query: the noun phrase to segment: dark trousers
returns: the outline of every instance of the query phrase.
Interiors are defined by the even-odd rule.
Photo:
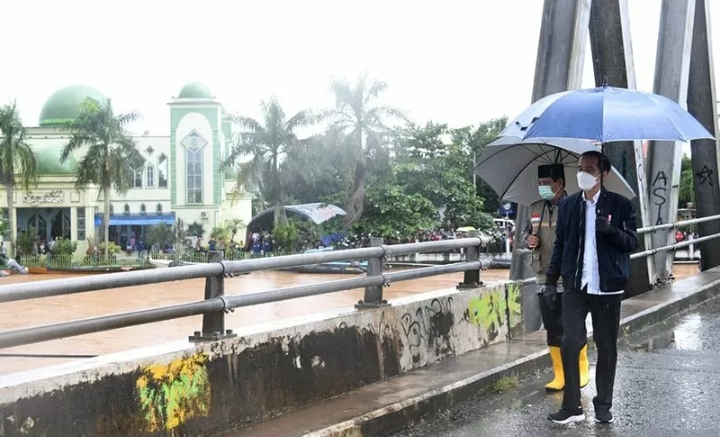
[[[558,301],[554,308],[549,308],[542,294],[538,294],[539,299],[542,322],[547,334],[547,342],[548,346],[561,347],[562,338],[563,336],[562,313],[562,301]]]
[[[592,400],[596,409],[611,409],[617,360],[617,342],[619,331],[620,309],[622,295],[588,295],[586,290],[570,290],[566,289],[563,294],[562,303],[562,321],[564,328],[561,349],[565,379],[563,408],[570,409],[581,407],[580,390],[580,381],[578,356],[587,339],[586,320],[588,312],[592,315],[593,336],[598,354],[596,369],[596,378],[597,396]]]

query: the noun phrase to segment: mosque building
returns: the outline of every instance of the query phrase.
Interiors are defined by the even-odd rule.
[[[235,183],[234,176],[223,169],[222,162],[228,151],[232,128],[231,120],[207,87],[199,83],[189,83],[169,102],[170,118],[170,136],[143,135],[134,137],[139,151],[145,161],[137,168],[126,168],[133,178],[133,187],[123,196],[112,191],[111,201],[110,236],[133,233],[140,238],[150,226],[162,223],[173,224],[178,217],[187,224],[201,225],[206,233],[232,219],[241,219],[246,224],[251,221],[251,194],[234,192]],[[95,185],[79,192],[74,187],[78,162],[83,155],[73,156],[62,163],[59,155],[71,136],[61,126],[79,116],[82,101],[88,98],[106,102],[106,97],[96,90],[85,86],[70,86],[53,93],[43,106],[37,127],[27,127],[27,141],[34,150],[38,166],[38,184],[27,191],[17,189],[14,196],[16,232],[27,231],[31,226],[36,229],[40,238],[49,241],[57,237],[65,237],[78,242],[78,251],[83,252],[93,243],[101,225],[103,202],[102,194]],[[7,200],[0,194],[0,205],[7,220]]]

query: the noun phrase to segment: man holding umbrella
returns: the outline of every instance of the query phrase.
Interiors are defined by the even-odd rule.
[[[605,156],[597,150],[582,153],[578,168],[577,183],[582,192],[569,196],[558,205],[557,229],[553,252],[546,276],[546,287],[552,287],[563,277],[562,320],[564,331],[561,348],[565,383],[562,409],[548,418],[554,422],[567,423],[584,420],[580,397],[580,378],[578,370],[578,354],[586,342],[585,320],[588,312],[592,315],[593,333],[598,351],[596,374],[597,395],[593,400],[597,421],[605,424],[613,421],[611,410],[617,355],[617,341],[622,293],[629,278],[630,253],[637,249],[636,219],[631,202],[615,186],[610,192],[608,176],[616,173]],[[541,98],[524,111],[501,132],[500,137],[515,137],[525,144],[542,143],[544,139],[589,141],[603,149],[615,142],[642,140],[685,142],[702,139],[715,140],[714,136],[697,120],[676,102],[656,94],[604,85],[596,88],[564,91]]]
[[[547,333],[547,343],[549,347],[552,362],[554,377],[545,387],[548,391],[555,392],[563,390],[565,382],[561,352],[561,342],[563,334],[562,317],[562,303],[558,293],[562,293],[562,286],[559,282],[554,285],[546,286],[546,280],[545,273],[548,268],[555,240],[557,216],[556,208],[559,202],[566,197],[564,168],[563,163],[537,166],[538,190],[541,200],[530,205],[530,218],[523,229],[522,246],[532,250],[533,270],[536,275],[536,282],[540,300],[541,317]],[[580,386],[584,388],[589,382],[589,364],[587,356],[587,343],[580,349],[579,362]]]
[[[557,423],[571,423],[585,420],[580,397],[579,353],[585,346],[587,335],[585,321],[589,311],[592,317],[593,334],[598,352],[596,372],[597,395],[593,398],[596,420],[601,423],[613,422],[611,411],[617,356],[617,343],[622,295],[630,273],[630,253],[638,248],[634,207],[627,198],[603,188],[603,182],[611,170],[610,162],[603,154],[593,151],[582,154],[578,166],[577,182],[581,192],[568,196],[558,207],[556,237],[550,262],[546,274],[545,289],[555,287],[562,275],[564,289],[562,300],[562,322],[564,330],[561,346],[565,383],[562,409],[547,418]]]

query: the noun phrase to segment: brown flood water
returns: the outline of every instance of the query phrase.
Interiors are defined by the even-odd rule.
[[[130,287],[118,289],[0,304],[0,330],[7,330],[186,302],[202,299],[204,291],[204,278],[168,283]],[[0,350],[0,375],[76,360],[78,355],[99,355],[169,342],[186,338],[201,327],[202,316],[192,317],[98,333]],[[364,296],[362,288],[334,293],[237,309],[226,316],[226,328],[234,328],[351,306]],[[287,272],[257,272],[225,280],[225,293],[229,295],[270,290],[281,287],[352,278],[348,275],[298,274]],[[387,300],[413,294],[453,287],[462,280],[462,273],[458,273],[392,284],[383,291]],[[15,283],[37,281],[40,288],[43,280],[67,278],[68,275],[15,275],[0,279],[0,283]],[[486,282],[507,280],[509,270],[486,270],[481,277]],[[675,277],[682,278],[698,273],[698,265],[678,265],[674,269]],[[58,355],[51,359],[42,355]]]

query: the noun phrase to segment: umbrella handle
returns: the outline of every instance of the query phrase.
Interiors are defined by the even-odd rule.
[[[603,173],[604,173],[603,169],[601,168],[600,169],[600,183],[601,185],[600,192],[603,193],[603,197],[605,197],[604,190],[604,177]],[[596,214],[598,216],[604,216],[604,210],[597,209]],[[605,143],[601,143],[601,154],[604,158],[605,156],[604,151]],[[604,83],[604,87],[608,85]],[[600,163],[600,166],[602,167],[602,163]]]

